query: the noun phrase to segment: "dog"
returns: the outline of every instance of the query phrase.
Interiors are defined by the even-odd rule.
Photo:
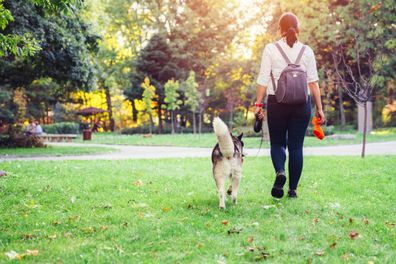
[[[231,134],[226,124],[217,116],[213,121],[213,128],[218,142],[213,149],[211,158],[213,167],[213,174],[217,187],[219,198],[219,209],[225,209],[225,202],[226,198],[225,193],[225,183],[228,176],[230,179],[231,183],[226,194],[231,195],[233,204],[237,204],[237,198],[238,190],[242,175],[243,156],[244,158],[243,150],[244,144],[242,140],[243,134],[242,132],[237,138]]]

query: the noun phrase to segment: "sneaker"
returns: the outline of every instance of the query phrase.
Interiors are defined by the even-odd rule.
[[[259,118],[257,114],[256,115],[255,117],[254,130],[257,134],[258,133],[262,130],[262,119]]]
[[[288,193],[288,197],[291,198],[297,198],[297,195],[296,190],[292,189],[289,189]]]
[[[271,195],[275,198],[282,198],[284,194],[283,187],[286,181],[285,171],[278,171],[276,175],[276,178],[273,187],[271,191]]]

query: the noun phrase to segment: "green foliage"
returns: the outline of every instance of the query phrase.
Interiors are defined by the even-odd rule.
[[[153,99],[155,95],[155,88],[152,84],[151,86],[150,79],[147,77],[145,77],[144,81],[141,85],[141,86],[143,89],[143,101],[145,105],[145,109],[148,114],[150,114],[152,113],[152,109],[151,104]]]
[[[179,95],[179,93],[177,92],[179,88],[179,82],[172,79],[170,80],[168,80],[164,86],[165,94],[164,102],[167,104],[167,110],[169,110],[173,111],[179,109],[182,102],[178,99]]]
[[[47,125],[42,125],[43,131],[48,134],[79,134],[80,131],[78,123],[70,122],[58,122],[60,123],[56,123]]]
[[[199,105],[201,99],[201,95],[198,90],[198,84],[195,79],[195,72],[192,71],[191,70],[187,79],[184,83],[185,92],[186,99],[185,103],[193,113],[195,113]]]

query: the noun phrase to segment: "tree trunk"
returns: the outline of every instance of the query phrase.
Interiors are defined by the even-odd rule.
[[[338,87],[339,102],[340,118],[340,125],[343,127],[345,127],[346,123],[345,114],[345,110],[343,104],[343,96],[342,91],[340,87]]]
[[[367,133],[367,102],[364,102],[364,122],[363,139],[362,152],[361,157],[364,158],[365,156],[366,137]]]
[[[149,134],[152,134],[152,130],[153,122],[152,115],[150,112],[149,117],[150,122],[148,123],[150,123],[149,126]]]
[[[192,114],[193,120],[193,134],[196,134],[196,114],[193,110]]]
[[[112,105],[110,91],[109,86],[108,88],[105,84],[104,87],[104,89],[106,97],[106,100],[108,112],[110,123],[110,129],[113,133],[115,129],[115,122],[113,116]]]
[[[198,129],[198,133],[201,134],[202,128],[202,114],[203,113],[199,112],[199,117],[198,115],[199,121],[198,119],[199,124]]]
[[[162,118],[162,105],[160,101],[158,99],[158,109],[157,111],[159,124],[158,122],[158,133],[161,134],[162,134],[163,127]]]
[[[175,134],[174,123],[174,111],[171,111],[171,134]]]
[[[138,119],[138,110],[136,108],[135,100],[133,100],[135,99],[131,100],[132,112],[132,119],[134,123],[136,123]]]

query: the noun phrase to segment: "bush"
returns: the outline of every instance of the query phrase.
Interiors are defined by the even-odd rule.
[[[43,131],[48,134],[78,134],[79,132],[79,125],[78,123],[70,122],[59,122],[61,123],[56,123],[48,125],[43,125]]]
[[[42,138],[38,136],[37,136],[36,136],[16,135],[18,136],[12,137],[5,136],[0,137],[0,146],[3,147],[21,147],[25,148],[40,147],[46,147],[46,146],[43,142]]]

